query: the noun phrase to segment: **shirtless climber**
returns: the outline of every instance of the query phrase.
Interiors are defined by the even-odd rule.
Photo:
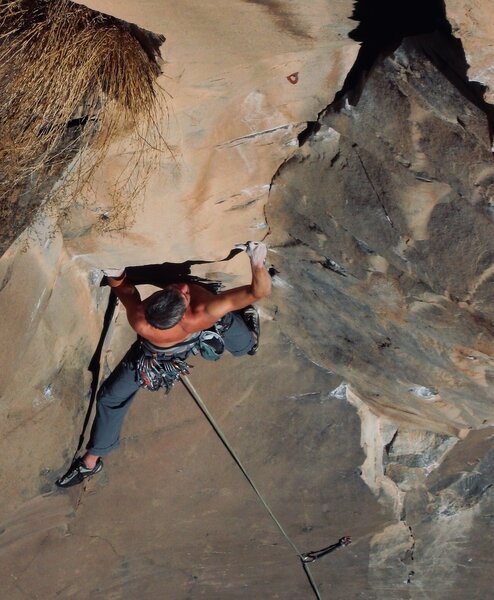
[[[125,270],[110,270],[104,271],[110,285],[126,310],[128,321],[138,335],[137,340],[98,391],[96,412],[86,453],[81,457],[76,458],[65,475],[55,482],[60,487],[70,487],[99,472],[104,467],[101,458],[117,447],[124,418],[139,388],[157,389],[164,386],[167,392],[187,367],[185,360],[189,353],[203,352],[204,342],[209,350],[218,351],[218,342],[234,355],[238,356],[256,353],[259,338],[259,321],[256,309],[249,305],[271,293],[271,278],[264,264],[267,250],[263,243],[249,242],[240,246],[249,256],[252,272],[252,280],[250,284],[215,294],[198,285],[189,283],[173,283],[142,301],[136,287],[126,280]]]

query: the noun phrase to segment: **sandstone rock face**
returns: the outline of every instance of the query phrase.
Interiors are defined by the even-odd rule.
[[[312,592],[296,554],[275,526],[207,422],[181,385],[165,398],[162,393],[141,392],[128,417],[121,448],[107,461],[102,476],[66,493],[27,500],[3,521],[0,575],[5,583],[4,594],[14,598],[26,596],[90,598],[218,598],[311,598]],[[392,522],[360,477],[356,467],[365,459],[359,443],[361,422],[344,397],[330,394],[339,379],[310,363],[293,344],[287,344],[275,321],[267,322],[263,330],[265,341],[257,356],[251,360],[226,357],[213,366],[197,359],[190,378],[295,546],[302,551],[317,550],[351,533],[356,545],[335,552],[310,567],[323,597],[358,597],[359,593],[374,594],[367,581],[369,542],[376,531]],[[111,337],[114,344],[123,339],[123,330]]]
[[[321,598],[367,600],[488,598],[491,592],[493,384],[493,171],[487,107],[466,84],[458,47],[444,34],[413,37],[379,58],[354,90],[343,83],[360,50],[349,37],[353,2],[231,0],[134,3],[92,0],[83,4],[166,36],[164,74],[159,83],[170,93],[162,124],[170,149],[145,178],[142,197],[123,214],[111,191],[128,156],[118,144],[91,180],[92,200],[81,198],[60,215],[48,214],[18,239],[0,260],[0,293],[4,338],[0,384],[2,400],[0,570],[6,598],[224,599],[279,598],[290,600],[315,597],[296,553],[319,549],[349,534],[354,543],[309,566]],[[237,241],[266,238],[271,250],[268,258],[275,270],[273,296],[261,304],[262,344],[256,357],[226,357],[214,365],[196,359],[191,378],[289,538],[282,535],[185,389],[178,386],[169,397],[141,391],[126,420],[121,448],[107,460],[100,477],[68,492],[54,494],[52,485],[76,449],[91,394],[90,358],[100,348],[100,380],[110,372],[134,337],[119,307],[101,338],[109,290],[100,287],[100,267],[155,264],[133,272],[140,283],[158,283],[148,273],[189,260],[220,261]],[[249,277],[245,255],[230,261],[191,265],[193,274],[237,285]],[[455,35],[464,34],[461,7],[446,0]],[[472,80],[477,51],[468,52],[469,76]],[[467,16],[484,9],[471,4]],[[155,288],[141,285],[143,296]]]
[[[461,40],[465,51],[467,61],[470,66],[468,73],[470,79],[483,85],[487,88],[485,92],[485,100],[492,104],[494,100],[494,51],[492,45],[492,40],[494,33],[491,8],[490,3],[477,1],[463,2],[456,0],[446,0],[445,4],[447,15],[452,27],[453,34]]]
[[[108,292],[99,287],[102,267],[120,265],[136,265],[193,259],[211,260],[224,258],[235,243],[264,237],[267,232],[264,209],[271,180],[279,165],[296,151],[298,133],[339,90],[359,48],[346,37],[352,23],[342,15],[351,15],[351,1],[339,3],[337,12],[320,1],[306,12],[302,4],[274,12],[257,3],[227,1],[209,6],[196,2],[178,5],[157,3],[148,6],[149,12],[128,3],[95,2],[90,7],[142,25],[169,38],[163,53],[167,62],[159,84],[168,91],[167,109],[160,124],[171,150],[158,158],[152,152],[151,173],[145,180],[145,191],[122,217],[122,205],[113,198],[114,185],[134,148],[115,142],[114,151],[93,175],[87,197],[74,199],[63,215],[47,214],[17,240],[0,260],[1,302],[5,316],[4,336],[14,344],[3,348],[2,407],[5,416],[2,440],[6,448],[22,445],[25,423],[48,418],[55,433],[40,440],[38,459],[28,466],[25,496],[31,496],[39,487],[39,471],[67,461],[72,443],[73,424],[85,410],[80,399],[87,398],[90,376],[85,372],[99,338]],[[220,278],[229,286],[246,282],[249,263],[238,259],[222,265],[198,267],[197,272]],[[14,462],[5,468],[8,482],[18,478]],[[290,83],[286,77],[298,71],[298,83]],[[144,22],[128,9],[151,17]],[[19,491],[8,495],[15,507]],[[17,365],[22,358],[31,375]],[[19,437],[15,443],[7,441],[6,434]],[[117,356],[125,350],[111,345]],[[334,60],[325,60],[330,51]],[[152,290],[143,287],[144,296]]]
[[[423,430],[413,430],[388,419],[377,417],[351,390],[345,389],[346,397],[357,409],[362,424],[361,443],[367,457],[362,466],[362,477],[382,505],[395,514],[395,522],[387,525],[371,538],[369,564],[369,587],[372,591],[369,597],[396,598],[404,597],[419,598],[425,593],[434,598],[482,598],[488,585],[482,566],[491,530],[492,491],[489,474],[492,457],[492,428],[471,432],[463,439]]]
[[[94,222],[94,215],[105,213],[117,223],[110,238],[87,228],[71,241],[72,251],[100,263],[102,257],[130,264],[157,262],[157,255],[173,260],[222,258],[238,240],[264,237],[267,231],[264,209],[272,176],[297,147],[297,136],[328,102],[341,87],[358,51],[358,45],[346,37],[353,24],[349,19],[352,3],[348,0],[329,4],[323,0],[312,1],[309,8],[305,2],[267,3],[241,0],[200,3],[195,1],[176,3],[151,2],[139,4],[97,0],[86,4],[91,8],[113,15],[165,36],[163,76],[157,82],[165,91],[166,110],[161,125],[170,150],[159,157],[160,162],[147,179],[145,193],[138,207],[137,217],[131,227],[126,223],[125,234],[119,233],[118,215],[112,214],[109,180],[118,175],[126,158],[125,154],[113,155],[90,182],[97,201],[89,212],[85,207],[75,207],[70,218],[83,223]]]
[[[492,162],[487,116],[460,93],[427,57],[440,49],[441,39],[433,37],[410,39],[373,69],[355,106],[347,100],[341,111],[329,108],[319,130],[282,170],[274,184],[267,213],[272,233],[270,240],[285,299],[279,317],[283,330],[294,339],[302,326],[305,334],[299,342],[315,362],[340,374],[377,411],[441,431],[451,433],[492,423],[492,317],[494,235],[491,205]]]

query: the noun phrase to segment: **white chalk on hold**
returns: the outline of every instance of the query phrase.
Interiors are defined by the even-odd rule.
[[[249,229],[257,230],[261,229],[265,229],[268,228],[268,224],[265,222],[258,222],[260,223],[256,223],[250,226]]]
[[[272,276],[272,283],[274,287],[283,288],[292,288],[293,290],[293,286],[285,280],[275,274],[275,275]]]
[[[96,285],[100,283],[102,271],[98,268],[91,268],[89,272],[88,278],[91,285]]]
[[[423,386],[415,385],[407,389],[409,392],[422,399],[427,400],[433,400],[438,394],[437,390]]]
[[[343,382],[340,385],[330,392],[330,396],[341,400],[345,400],[347,396],[346,397],[347,391],[347,384]]]

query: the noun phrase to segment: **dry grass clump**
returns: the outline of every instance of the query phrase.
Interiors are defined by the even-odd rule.
[[[36,209],[52,192],[53,183],[63,175],[65,184],[70,183],[73,194],[82,188],[118,133],[133,134],[139,141],[138,148],[128,166],[128,174],[120,177],[120,185],[135,176],[137,165],[146,149],[164,150],[166,146],[157,126],[162,96],[155,82],[159,72],[159,48],[164,38],[65,0],[0,0],[0,217],[4,226],[10,220],[18,230],[20,223],[29,224]]]

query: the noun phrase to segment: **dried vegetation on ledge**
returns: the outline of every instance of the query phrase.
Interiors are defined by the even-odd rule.
[[[143,176],[138,166],[146,149],[163,150],[166,146],[158,126],[164,95],[155,80],[160,73],[160,47],[164,38],[66,0],[11,0],[0,3],[0,216],[3,227],[0,242],[0,250],[4,251],[13,240],[32,220],[39,206],[50,198],[56,206],[61,201],[54,198],[53,185],[62,176],[62,185],[58,184],[58,196],[70,183],[72,195],[79,193],[107,152],[110,145],[120,133],[133,134],[138,143],[126,170],[118,179],[119,191]]]

